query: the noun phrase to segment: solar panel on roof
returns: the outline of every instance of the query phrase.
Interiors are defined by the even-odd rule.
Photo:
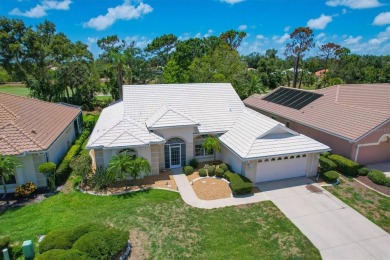
[[[263,100],[295,109],[299,110],[300,109],[306,106],[322,96],[322,94],[314,93],[306,91],[299,90],[297,89],[279,88],[279,89],[268,95],[263,98]]]

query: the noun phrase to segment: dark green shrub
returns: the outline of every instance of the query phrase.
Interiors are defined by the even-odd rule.
[[[194,158],[189,161],[189,165],[193,167],[194,169],[198,167],[199,163],[197,159],[195,158]]]
[[[198,171],[200,177],[206,177],[207,175],[207,170],[204,168],[199,169],[199,173]]]
[[[225,175],[227,179],[230,183],[230,186],[234,194],[238,195],[247,194],[251,192],[253,187],[254,187],[252,182],[247,178],[238,174],[228,171]]]
[[[331,160],[322,156],[320,156],[319,161],[321,169],[321,173],[326,173],[324,172],[332,171],[336,170],[337,166],[337,164]]]
[[[104,190],[111,186],[114,182],[116,177],[115,171],[114,173],[111,173],[101,166],[100,166],[94,171],[96,172],[92,175],[91,182],[91,186],[96,190]]]
[[[123,231],[115,229],[112,229],[101,232],[102,231],[93,231],[86,234],[79,238],[74,244],[72,248],[86,253],[93,259],[111,259],[125,249],[127,244],[128,238],[128,234]]]
[[[208,174],[208,176],[214,176],[215,174],[215,166],[212,165],[207,168]]]
[[[229,166],[227,164],[223,163],[222,162],[219,166],[219,168],[223,169],[225,172],[229,170]]]
[[[219,167],[219,169],[218,167],[215,171],[215,175],[218,177],[222,178],[224,176],[225,170]]]
[[[362,167],[358,169],[358,175],[361,176],[367,176],[370,171],[370,169],[366,167]]]
[[[193,173],[194,172],[194,168],[191,166],[188,165],[183,167],[183,172],[186,174],[184,175],[189,175]]]
[[[0,251],[5,248],[7,248],[10,242],[10,237],[6,236],[5,237],[1,237],[0,240]]]
[[[352,176],[356,176],[359,166],[359,164],[351,160],[339,155],[331,155],[327,157],[337,164],[337,171],[346,175]]]
[[[52,174],[56,169],[56,164],[52,162],[48,162],[40,164],[38,168],[39,172],[40,172],[44,174]]]
[[[61,260],[72,260],[76,259],[85,260],[89,260],[93,258],[89,257],[87,253],[72,249],[68,250],[58,249],[53,249],[48,251],[47,251],[42,254],[39,255],[34,259],[39,260],[54,260],[52,259]]]
[[[22,245],[18,244],[19,245],[15,245],[9,246],[9,252],[11,259],[22,259],[23,255]]]
[[[81,149],[81,145],[74,145],[70,147],[70,148],[60,164],[56,171],[56,175],[55,180],[56,185],[61,185],[66,182],[71,172],[70,163],[75,156],[77,156]]]
[[[89,135],[90,137],[91,132],[90,130],[86,128],[86,129],[83,130],[81,134],[76,141],[75,144],[82,145],[87,138],[88,140]]]
[[[390,187],[390,177],[386,176],[382,171],[378,170],[372,170],[367,174],[368,178],[374,182],[374,183],[385,186]]]
[[[331,155],[331,152],[327,151],[329,152],[325,152],[320,154],[321,156],[326,158]]]
[[[339,177],[339,173],[335,171],[328,171],[323,174],[323,178],[328,182],[333,182],[337,181],[337,180]]]
[[[85,129],[89,129],[92,130],[95,125],[97,121],[98,116],[90,114],[85,114],[87,115],[83,115],[83,121],[84,127]]]

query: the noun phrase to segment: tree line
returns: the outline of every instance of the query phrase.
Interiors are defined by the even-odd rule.
[[[80,105],[91,105],[97,93],[110,93],[115,100],[121,98],[123,84],[228,82],[232,84],[240,97],[245,98],[254,93],[263,93],[269,89],[273,89],[281,85],[297,88],[320,88],[342,83],[375,83],[390,82],[390,56],[357,55],[351,54],[350,50],[335,43],[329,42],[320,46],[315,46],[313,31],[307,27],[298,27],[291,33],[284,52],[280,54],[274,48],[261,53],[252,53],[248,55],[240,55],[238,49],[246,36],[245,32],[230,30],[217,36],[180,40],[174,34],[166,34],[155,38],[144,48],[138,48],[135,42],[127,42],[116,35],[108,36],[98,40],[97,45],[102,51],[95,60],[85,43],[79,41],[73,42],[64,34],[56,31],[55,24],[46,21],[33,27],[25,25],[22,20],[0,17],[0,81],[23,81],[29,89],[31,96],[52,102],[63,101]],[[323,74],[317,78],[313,73],[323,69]]]

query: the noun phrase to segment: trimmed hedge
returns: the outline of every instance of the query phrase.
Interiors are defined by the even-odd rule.
[[[333,182],[337,181],[337,180],[339,177],[339,173],[335,171],[328,171],[323,174],[324,179],[329,182]]]
[[[363,168],[359,168],[358,171],[358,175],[361,176],[367,176],[370,171],[370,169],[366,167],[361,167]]]
[[[201,168],[201,170],[200,168],[198,172],[200,177],[206,177],[207,175],[207,170],[205,168]]]
[[[215,171],[216,167],[213,165],[212,165],[207,168],[208,174],[208,176],[214,176],[215,175]]]
[[[320,155],[326,158],[331,155],[331,152],[328,151],[328,152],[321,153]]]
[[[225,170],[219,167],[219,169],[218,167],[215,171],[215,175],[218,177],[222,178],[224,176]]]
[[[194,158],[189,161],[189,165],[193,167],[194,169],[198,167],[199,163],[197,159],[195,158]]]
[[[67,153],[58,167],[56,171],[56,176],[55,181],[56,185],[61,185],[66,182],[71,172],[70,163],[73,158],[78,155],[81,150],[81,146],[76,144],[72,146],[71,146]]]
[[[327,157],[329,158],[329,159],[336,163],[337,167],[337,171],[346,175],[352,176],[356,176],[358,172],[359,164],[351,160],[339,155],[331,155]]]
[[[83,130],[81,134],[75,142],[75,144],[82,145],[89,136],[90,136],[91,132],[89,129],[84,129],[86,130]]]
[[[95,125],[97,121],[98,117],[97,115],[87,114],[85,115],[83,115],[83,120],[84,128],[92,130]]]
[[[219,168],[223,169],[225,172],[229,170],[229,166],[227,164],[223,163],[222,162],[219,166]]]
[[[193,173],[194,172],[194,168],[191,166],[188,165],[183,167],[183,172],[186,174],[184,175],[189,175]]]
[[[128,239],[128,234],[124,231],[114,229],[110,229],[102,232],[97,231],[93,231],[84,235],[75,242],[72,248],[88,254],[88,256],[94,259],[111,259],[125,249]]]
[[[329,171],[333,171],[336,170],[337,166],[337,164],[331,160],[325,157],[321,156],[320,155],[319,162],[321,167],[321,171],[319,172],[324,173]]]
[[[76,259],[85,260],[91,260],[94,258],[89,257],[87,253],[72,249],[68,250],[58,249],[53,249],[37,256],[35,259],[38,260],[54,260],[52,259],[61,260],[72,260]]]
[[[247,178],[236,173],[233,173],[229,171],[225,174],[227,179],[230,183],[230,186],[234,194],[238,195],[247,194],[251,192],[253,187],[254,187],[253,183]]]
[[[368,174],[368,178],[374,182],[375,183],[379,185],[383,185],[384,186],[390,187],[390,177],[386,176],[382,171],[376,170],[371,170]]]

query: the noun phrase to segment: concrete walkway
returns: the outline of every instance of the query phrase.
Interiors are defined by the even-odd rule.
[[[314,184],[308,178],[295,178],[278,181],[256,184],[259,188],[301,231],[319,250],[323,259],[390,259],[390,236],[386,232],[344,203],[322,188]],[[311,183],[313,186],[306,186]],[[317,192],[312,192],[314,188]]]
[[[244,204],[260,202],[261,201],[270,200],[262,193],[258,193],[248,196],[232,197],[223,199],[213,200],[202,200],[197,197],[186,176],[182,171],[182,169],[175,169],[171,170],[177,186],[179,190],[181,196],[185,203],[191,206],[198,208],[211,209],[224,207]]]

